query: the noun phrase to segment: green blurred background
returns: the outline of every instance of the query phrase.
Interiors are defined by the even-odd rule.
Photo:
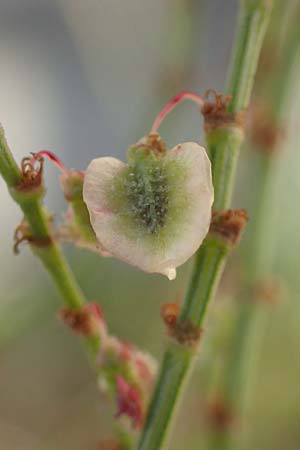
[[[194,90],[202,94],[208,88],[224,90],[238,10],[238,0],[0,0],[0,118],[15,156],[19,160],[29,152],[47,148],[56,153],[68,167],[83,169],[94,156],[111,155],[125,159],[126,148],[149,130],[156,114],[172,96],[182,90]],[[12,252],[12,234],[21,217],[20,212],[8,195],[4,183],[0,180],[1,223],[0,230],[0,450],[96,450],[102,438],[110,435],[114,408],[99,392],[85,356],[77,341],[57,320],[56,315],[61,303],[57,293],[40,264],[25,246],[17,257]],[[288,131],[280,153],[272,192],[275,212],[264,237],[274,236],[272,247],[273,271],[280,284],[280,298],[276,305],[259,305],[263,319],[256,368],[248,398],[245,420],[235,426],[244,430],[244,449],[271,450],[300,449],[300,304],[299,300],[300,276],[299,198],[300,194],[299,160],[300,64],[295,66],[295,79],[291,105],[287,109],[286,123]],[[131,340],[160,358],[167,342],[166,334],[158,313],[162,304],[180,298],[184,292],[191,263],[180,268],[177,279],[171,283],[158,275],[146,275],[113,259],[105,259],[83,250],[65,247],[68,259],[89,299],[100,301],[111,332],[126,340]],[[244,275],[249,242],[246,237],[231,259],[205,326],[200,358],[178,418],[171,449],[201,450],[206,448],[207,425],[204,416],[209,388],[217,366],[224,353],[224,341],[234,313],[239,282]],[[246,208],[253,219],[260,192],[255,189],[259,158],[249,145],[245,145],[240,160],[234,206]],[[186,140],[204,141],[200,117],[189,103],[172,113],[160,130],[170,146]],[[66,206],[59,187],[57,170],[46,164],[47,204],[59,222]],[[281,30],[288,25],[287,10],[295,1],[276,2],[281,29],[270,37],[275,40],[271,53],[281,42]],[[270,53],[264,52],[263,78],[272,77],[273,67],[267,64]]]

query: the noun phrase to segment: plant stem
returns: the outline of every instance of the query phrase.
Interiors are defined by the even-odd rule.
[[[136,450],[160,450],[165,446],[166,440],[183,387],[198,352],[175,343],[170,343],[163,360],[160,373],[150,406],[147,419]],[[241,14],[233,58],[232,74],[229,79],[228,93],[232,95],[232,100],[229,106],[229,112],[238,112],[240,108],[246,108],[248,104],[263,38],[265,33],[271,9],[271,2],[262,1],[243,1],[241,8]],[[203,322],[208,305],[217,287],[224,265],[227,252],[224,246],[211,239],[207,239],[197,253],[191,278],[179,320],[188,320],[196,326],[200,326]],[[207,137],[208,148],[212,161],[213,176],[215,192],[215,209],[223,209],[229,206],[238,154],[243,137],[241,131],[234,127],[213,130]]]
[[[253,300],[253,288],[256,284],[264,281],[270,274],[272,270],[272,231],[273,227],[272,220],[274,207],[273,202],[273,186],[278,170],[278,154],[282,145],[282,139],[270,153],[269,148],[260,148],[259,169],[256,173],[257,205],[256,204],[255,224],[248,247],[248,253],[247,257],[248,263],[246,285],[242,293],[244,300],[238,299],[239,310],[231,331],[231,346],[220,375],[220,385],[216,388],[217,396],[225,402],[226,408],[234,414],[240,416],[243,411],[246,390],[252,387],[248,385],[256,368],[254,359],[258,352],[266,316],[260,303]],[[290,99],[293,86],[293,79],[295,63],[300,62],[300,32],[299,28],[300,8],[298,8],[298,12],[295,16],[292,24],[289,24],[289,30],[283,46],[280,67],[284,70],[275,70],[272,80],[267,81],[272,83],[272,88],[268,102],[270,106],[271,119],[274,127],[281,130],[287,111],[287,104]],[[231,427],[224,427],[212,435],[210,450],[227,450],[236,446]]]
[[[265,231],[266,221],[269,223],[270,216],[266,217],[265,211],[270,212],[269,203],[273,178],[273,155],[267,153],[259,155],[261,168],[256,173],[256,187],[260,204],[256,209],[254,224],[249,245],[249,253],[247,257],[248,264],[246,269],[247,277],[242,288],[241,297],[235,306],[237,309],[228,343],[229,350],[225,357],[225,361],[218,375],[217,387],[214,388],[213,397],[220,401],[229,415],[235,419],[237,414],[240,422],[240,406],[241,394],[244,392],[255,366],[254,357],[258,356],[256,351],[263,330],[262,326],[265,310],[257,305],[264,300],[254,299],[254,286],[268,277],[269,271],[270,254],[267,241],[270,241],[270,229],[267,240]],[[212,427],[209,445],[210,450],[229,450],[234,444],[231,423],[218,428]]]
[[[9,149],[2,126],[0,124],[0,172],[9,188],[10,187],[17,185],[21,182],[22,176],[21,172],[12,155]]]
[[[61,295],[66,306],[73,309],[80,309],[87,302],[69,266],[60,249],[52,238],[51,233],[48,216],[42,205],[41,200],[44,190],[40,188],[35,191],[29,192],[17,189],[22,180],[22,174],[10,151],[2,128],[0,128],[0,173],[9,187],[9,191],[13,199],[19,204],[30,227],[32,239],[38,242],[44,242],[44,245],[31,245],[32,250],[39,258],[53,280]],[[89,354],[93,357],[99,346],[99,339],[96,337],[87,337],[85,341]]]

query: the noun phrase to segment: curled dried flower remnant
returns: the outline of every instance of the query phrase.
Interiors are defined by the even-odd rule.
[[[19,186],[18,185],[18,190],[22,191],[26,191],[41,186],[42,182],[43,166],[44,161],[43,156],[36,153],[31,153],[32,156],[23,158],[21,162],[22,180]]]
[[[20,244],[26,243],[38,247],[46,247],[52,244],[52,240],[51,236],[40,238],[33,236],[29,225],[24,218],[21,223],[17,227],[14,233],[14,243],[13,250],[15,254],[19,254],[20,250]]]
[[[239,242],[244,228],[249,219],[248,213],[243,209],[238,209],[236,210],[217,211],[213,213],[212,220],[210,228],[210,233],[220,238],[226,242],[230,246],[235,246]]]
[[[15,254],[19,254],[20,250],[20,245],[25,242],[25,243],[29,243],[32,238],[30,228],[27,222],[23,219],[20,224],[19,224],[15,230],[14,235],[14,245],[13,249]]]
[[[99,243],[99,249],[102,254],[113,256],[150,273],[155,272],[165,274],[170,280],[176,277],[176,267],[182,264],[197,250],[207,233],[211,217],[211,208],[213,200],[213,191],[210,162],[204,149],[196,143],[189,142],[178,145],[169,151],[158,134],[145,137],[129,149],[127,164],[110,157],[94,159],[87,168],[83,187],[83,197],[89,211],[91,222]]]

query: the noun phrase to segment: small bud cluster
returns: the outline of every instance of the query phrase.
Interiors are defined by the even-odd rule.
[[[115,397],[117,404],[117,410],[116,417],[127,416],[131,421],[133,428],[140,428],[143,424],[147,402],[149,397],[156,373],[156,363],[153,358],[137,349],[133,344],[124,342],[109,334],[104,319],[103,314],[98,305],[94,303],[90,303],[80,310],[72,310],[65,308],[59,312],[59,318],[77,334],[81,336],[99,336],[100,342],[100,346],[98,354],[96,357],[96,366],[99,373],[99,386],[102,391]]]
[[[142,352],[133,345],[129,343],[123,342],[114,336],[109,335],[105,327],[103,328],[101,338],[102,342],[98,357],[99,377],[99,387],[105,392],[112,391],[116,397],[118,408],[116,416],[119,417],[124,415],[130,418],[133,428],[140,428],[143,423],[147,404],[156,373],[156,363],[152,357]]]

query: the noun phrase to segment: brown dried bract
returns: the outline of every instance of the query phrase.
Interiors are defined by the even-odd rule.
[[[279,282],[275,279],[270,278],[256,284],[254,288],[254,295],[256,300],[262,301],[270,305],[277,305],[282,297],[282,288]]]
[[[255,149],[269,154],[273,154],[278,148],[281,141],[284,137],[285,133],[284,127],[276,124],[272,116],[269,105],[265,104],[262,102],[256,101],[251,107],[251,114],[249,124],[249,136],[251,140],[254,144]]]
[[[19,254],[20,250],[19,246],[23,243],[28,243],[35,246],[40,247],[45,247],[51,244],[52,244],[52,240],[50,236],[48,237],[40,238],[34,237],[31,233],[31,232],[30,228],[28,224],[24,219],[17,227],[14,233],[14,243],[13,250],[15,254]]]
[[[190,320],[181,320],[178,318],[180,309],[179,303],[169,303],[162,305],[160,313],[163,320],[166,325],[168,330],[168,334],[181,344],[191,346],[195,346],[199,341],[202,330],[194,325]]]
[[[213,213],[209,232],[225,241],[229,246],[233,246],[237,245],[241,237],[244,228],[246,224],[249,219],[247,212],[243,209],[237,209],[235,210],[225,210],[217,211]]]
[[[245,111],[241,111],[237,113],[232,113],[227,111],[227,107],[231,100],[231,96],[226,96],[212,89],[208,89],[205,94],[205,97],[208,98],[211,93],[214,97],[214,101],[205,101],[201,111],[204,117],[204,127],[206,134],[217,128],[232,127],[243,129],[245,120]]]
[[[37,187],[41,185],[42,181],[43,167],[44,159],[41,155],[33,153],[32,152],[32,156],[23,158],[21,162],[21,169],[23,178],[17,189],[23,191],[30,190]]]
[[[181,344],[190,346],[194,346],[198,344],[202,331],[199,327],[197,327],[189,320],[177,320],[173,328],[172,327],[171,335]]]
[[[190,346],[192,347],[197,345],[199,341],[202,331],[199,327],[197,327],[189,320],[177,320],[173,327],[169,329],[170,335],[177,340],[180,344]]]
[[[68,308],[63,308],[59,311],[58,316],[61,321],[71,329],[75,334],[83,336],[89,336],[94,334],[97,326],[95,318],[93,312],[88,308],[84,307],[79,310],[76,310]]]
[[[208,405],[206,413],[206,418],[208,425],[216,431],[221,431],[233,425],[234,420],[234,416],[231,410],[228,405],[226,405],[225,401],[220,398],[216,398]]]

